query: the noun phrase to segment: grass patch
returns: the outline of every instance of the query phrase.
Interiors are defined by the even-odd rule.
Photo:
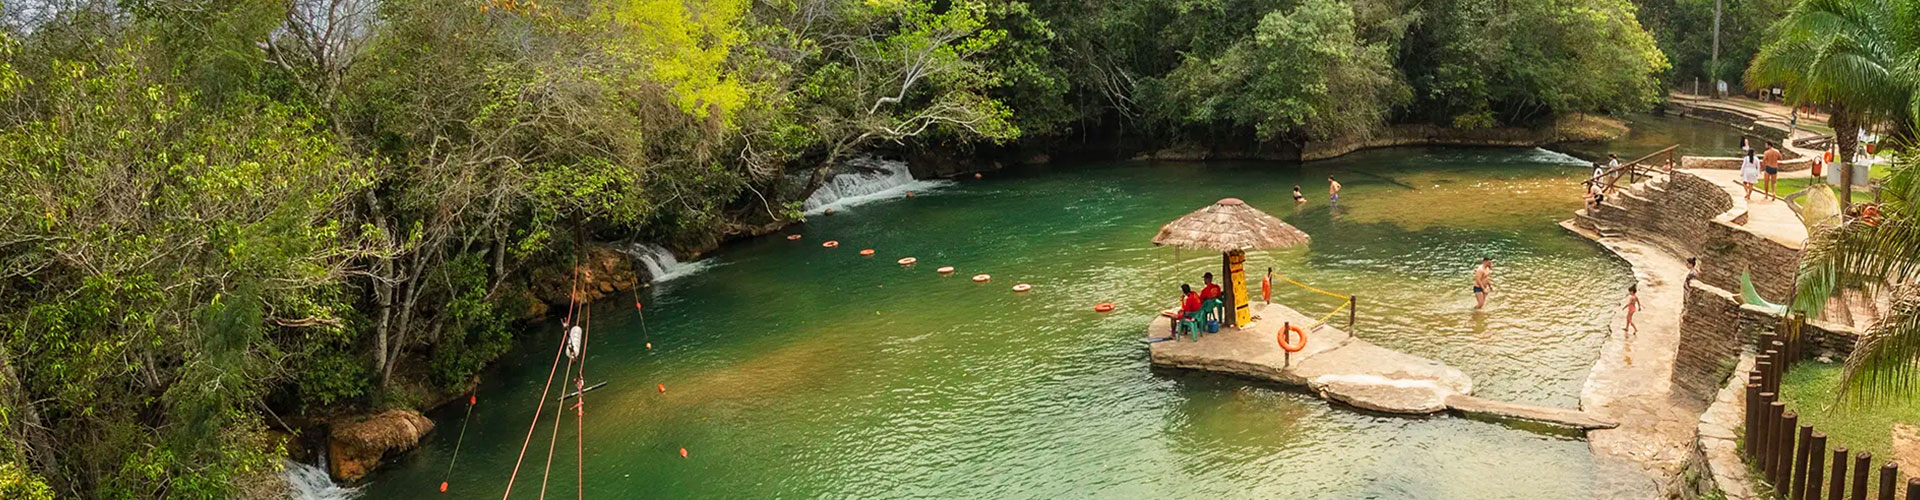
[[[1788,408],[1796,412],[1801,423],[1809,423],[1828,436],[1829,454],[1834,446],[1845,446],[1850,452],[1865,451],[1872,453],[1875,470],[1890,457],[1890,426],[1896,423],[1920,424],[1920,397],[1866,406],[1859,406],[1837,401],[1836,397],[1843,370],[1840,364],[1823,364],[1815,362],[1802,362],[1794,365],[1793,370],[1783,378],[1781,391]]]

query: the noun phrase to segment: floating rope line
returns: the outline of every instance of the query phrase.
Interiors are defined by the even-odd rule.
[[[477,404],[477,395],[470,395],[469,407],[463,420],[462,427],[446,473],[443,477],[443,481],[440,487],[442,493],[446,492],[451,475],[457,463],[457,458],[464,441],[464,435],[471,422],[471,416],[473,407]]]
[[[1340,294],[1320,289],[1301,283],[1283,275],[1280,277],[1289,283],[1308,290],[1327,295],[1343,299],[1347,299],[1351,296],[1344,294]]]

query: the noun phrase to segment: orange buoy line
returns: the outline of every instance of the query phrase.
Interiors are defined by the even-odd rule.
[[[1024,283],[1013,285],[1012,290],[1015,292],[1026,292],[1032,289],[1032,285]]]
[[[823,248],[836,248],[839,244],[836,240],[830,240],[829,241],[823,242],[822,245]]]
[[[449,463],[448,470],[440,486],[439,491],[443,493],[447,491],[449,484],[448,480],[457,463],[457,458],[464,441],[464,435],[471,421],[471,413],[474,406],[477,405],[477,395],[470,393],[469,402],[469,407],[463,420],[463,424]]]
[[[898,264],[904,266],[911,266],[917,263],[917,259],[913,257],[905,257],[897,261]]]
[[[801,234],[791,234],[786,237],[790,241],[797,241],[803,238]]]
[[[872,256],[876,253],[874,249],[868,248],[869,249],[864,249],[859,252],[859,255],[864,256]]]
[[[956,269],[952,266],[943,266],[935,270],[937,273],[945,275],[954,273]]]
[[[972,277],[973,282],[982,283],[988,282],[991,278],[991,276],[987,274],[980,274]]]
[[[1094,311],[1099,312],[1109,312],[1114,310],[1115,306],[1112,302],[1102,302],[1094,306]]]

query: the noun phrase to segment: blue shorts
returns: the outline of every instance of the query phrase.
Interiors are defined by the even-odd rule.
[[[1330,201],[1337,202],[1338,200],[1338,196],[1337,194],[1333,194],[1331,195],[1330,196]]]
[[[1474,293],[1478,294],[1485,293],[1482,287],[1478,286],[1473,286],[1472,289]]]

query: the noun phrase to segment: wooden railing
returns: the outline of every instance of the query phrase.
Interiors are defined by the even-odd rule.
[[[1869,478],[1873,471],[1871,454],[1863,451],[1850,455],[1845,447],[1837,445],[1832,449],[1830,465],[1827,436],[1808,424],[1798,423],[1798,413],[1790,409],[1779,395],[1782,378],[1806,352],[1800,326],[1804,326],[1804,316],[1790,315],[1783,319],[1780,331],[1762,334],[1758,348],[1761,352],[1753,370],[1747,373],[1744,439],[1741,450],[1756,478],[1771,485],[1774,498],[1797,500],[1868,499],[1871,492],[1877,500],[1895,500],[1900,489],[1898,465],[1888,457],[1877,471],[1877,483]],[[1911,478],[1904,486],[1906,500],[1920,500],[1920,478]]]
[[[1602,193],[1610,193],[1617,190],[1623,177],[1630,184],[1659,175],[1669,173],[1671,168],[1677,167],[1679,160],[1676,144],[1634,160],[1606,170],[1599,174],[1582,182],[1582,186],[1591,191],[1595,184],[1603,184]],[[1656,165],[1651,160],[1664,159],[1665,161]]]

